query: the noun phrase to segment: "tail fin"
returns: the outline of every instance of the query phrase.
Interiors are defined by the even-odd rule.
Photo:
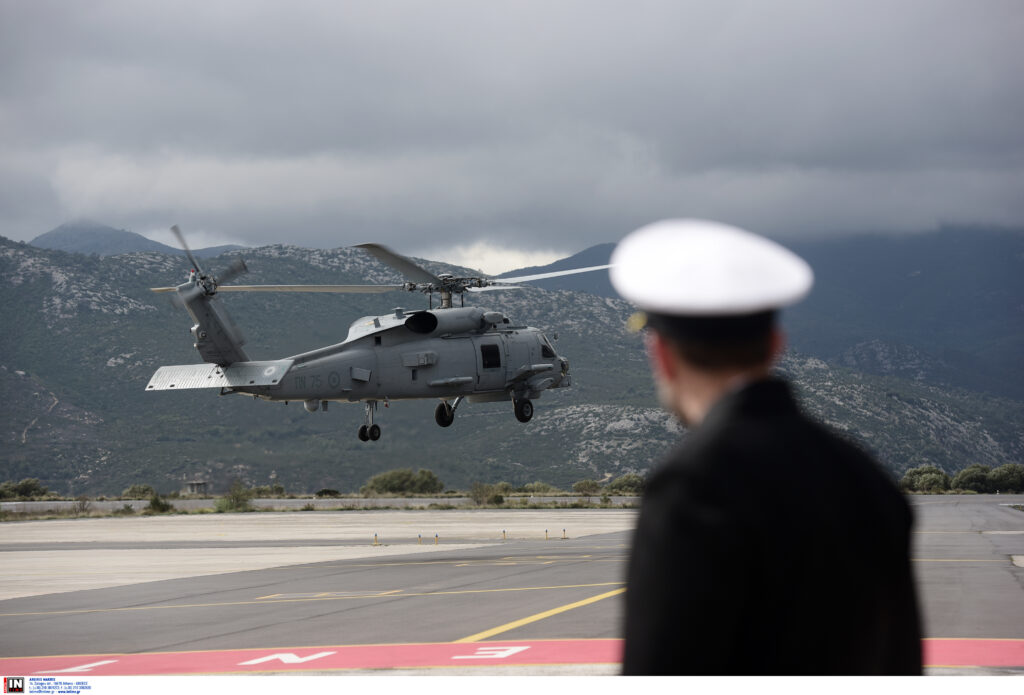
[[[244,340],[240,331],[225,310],[215,301],[215,296],[193,291],[185,291],[178,294],[184,306],[195,322],[191,330],[195,339],[195,346],[204,361],[224,366],[237,362],[248,362],[249,358],[243,348]]]

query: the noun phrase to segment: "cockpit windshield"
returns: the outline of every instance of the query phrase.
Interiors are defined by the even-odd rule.
[[[541,340],[541,353],[543,358],[552,359],[556,357],[556,354],[554,350],[546,337],[542,335]]]

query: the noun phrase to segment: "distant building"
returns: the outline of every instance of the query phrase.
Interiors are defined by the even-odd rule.
[[[207,495],[207,482],[203,481],[191,481],[186,483],[186,493],[196,495]]]

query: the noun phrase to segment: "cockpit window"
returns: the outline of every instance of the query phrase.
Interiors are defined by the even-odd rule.
[[[542,338],[541,343],[541,349],[542,357],[552,359],[556,357],[556,354],[553,349],[548,342],[546,338]]]

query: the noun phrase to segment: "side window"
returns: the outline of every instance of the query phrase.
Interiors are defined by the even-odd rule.
[[[557,357],[555,353],[545,340],[541,345],[541,349],[542,357],[547,358],[554,358]]]
[[[482,364],[484,369],[497,368],[501,367],[500,351],[498,345],[492,344],[481,345]]]

